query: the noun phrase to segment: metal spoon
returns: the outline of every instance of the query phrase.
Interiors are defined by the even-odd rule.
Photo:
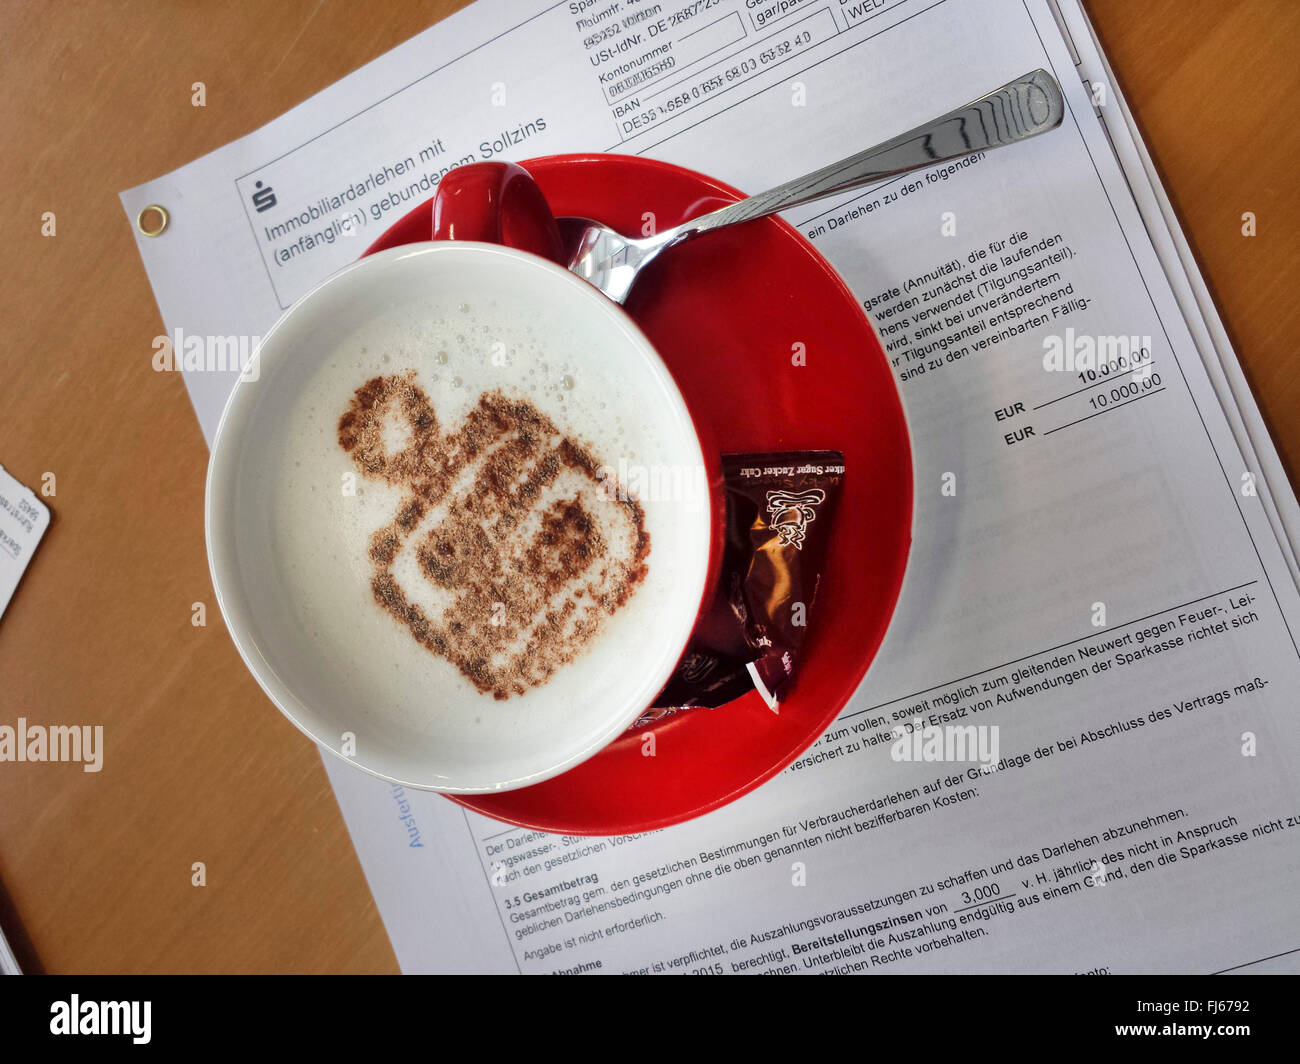
[[[978,152],[1019,142],[1057,127],[1063,119],[1064,103],[1057,81],[1045,70],[1037,69],[968,104],[872,148],[777,187],[646,238],[628,238],[592,219],[571,217],[557,219],[564,248],[568,249],[568,267],[620,304],[624,302],[642,269],[664,250],[696,236],[898,175]]]

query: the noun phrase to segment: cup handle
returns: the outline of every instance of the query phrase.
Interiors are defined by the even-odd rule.
[[[523,167],[510,162],[483,162],[458,167],[445,174],[437,187],[432,210],[432,240],[469,240],[500,244],[533,253],[561,264],[561,243],[555,218],[541,190]]]

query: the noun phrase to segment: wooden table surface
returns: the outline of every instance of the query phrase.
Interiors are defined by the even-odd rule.
[[[54,471],[53,522],[0,626],[0,723],[103,723],[106,737],[105,769],[90,775],[74,764],[0,764],[0,924],[29,972],[396,971],[395,960],[316,751],[268,703],[240,662],[213,602],[202,533],[205,446],[179,375],[151,371],[152,340],[163,328],[117,194],[243,135],[463,5],[453,0],[360,5],[339,0],[180,5],[60,4],[5,0],[0,6],[2,129],[0,216],[6,246],[0,288],[0,462],[28,486]],[[1300,3],[1285,0],[1088,0],[1098,31],[1166,181],[1293,481],[1300,466],[1300,309],[1297,288],[1299,124],[1278,119],[1300,94]],[[207,107],[191,107],[191,84],[207,85]],[[208,604],[207,627],[190,624],[194,602]],[[1256,213],[1258,236],[1241,235],[1244,211]],[[56,237],[40,235],[45,211],[56,212]],[[190,885],[195,861],[206,864],[207,886]]]

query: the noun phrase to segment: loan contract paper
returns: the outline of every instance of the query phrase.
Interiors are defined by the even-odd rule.
[[[841,196],[785,215],[842,274],[881,332],[905,405],[915,450],[916,512],[909,575],[885,646],[840,718],[797,763],[757,791],[698,820],[643,836],[569,838],[508,827],[433,796],[392,787],[328,756],[325,765],[404,971],[634,972],[1214,971],[1294,968],[1300,949],[1300,787],[1300,606],[1285,529],[1297,507],[1203,286],[1178,264],[1186,249],[1114,88],[1077,5],[1017,0],[700,0],[690,3],[578,0],[551,5],[480,0],[245,138],[122,197],[128,216],[155,202],[173,214],[165,235],[138,243],[176,352],[208,441],[235,376],[204,363],[215,338],[260,336],[308,288],[348,262],[459,163],[594,149],[644,155],[691,167],[753,192],[854,153],[1040,66],[1055,72],[1069,105],[1062,129],[1025,144]],[[970,762],[897,760],[893,728],[916,723],[999,728],[994,771]],[[1103,371],[1047,368],[1049,354],[1082,351],[1089,338],[1109,344]]]

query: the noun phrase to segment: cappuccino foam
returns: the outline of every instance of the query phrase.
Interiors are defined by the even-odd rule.
[[[653,627],[671,592],[671,558],[656,555],[655,544],[673,541],[664,524],[682,518],[674,502],[626,499],[610,470],[654,464],[665,443],[646,407],[597,351],[579,351],[561,321],[519,321],[486,299],[389,310],[336,339],[303,390],[289,421],[271,517],[276,556],[296,621],[334,684],[364,713],[397,714],[450,740],[539,734],[574,701],[617,689],[621,661]]]

